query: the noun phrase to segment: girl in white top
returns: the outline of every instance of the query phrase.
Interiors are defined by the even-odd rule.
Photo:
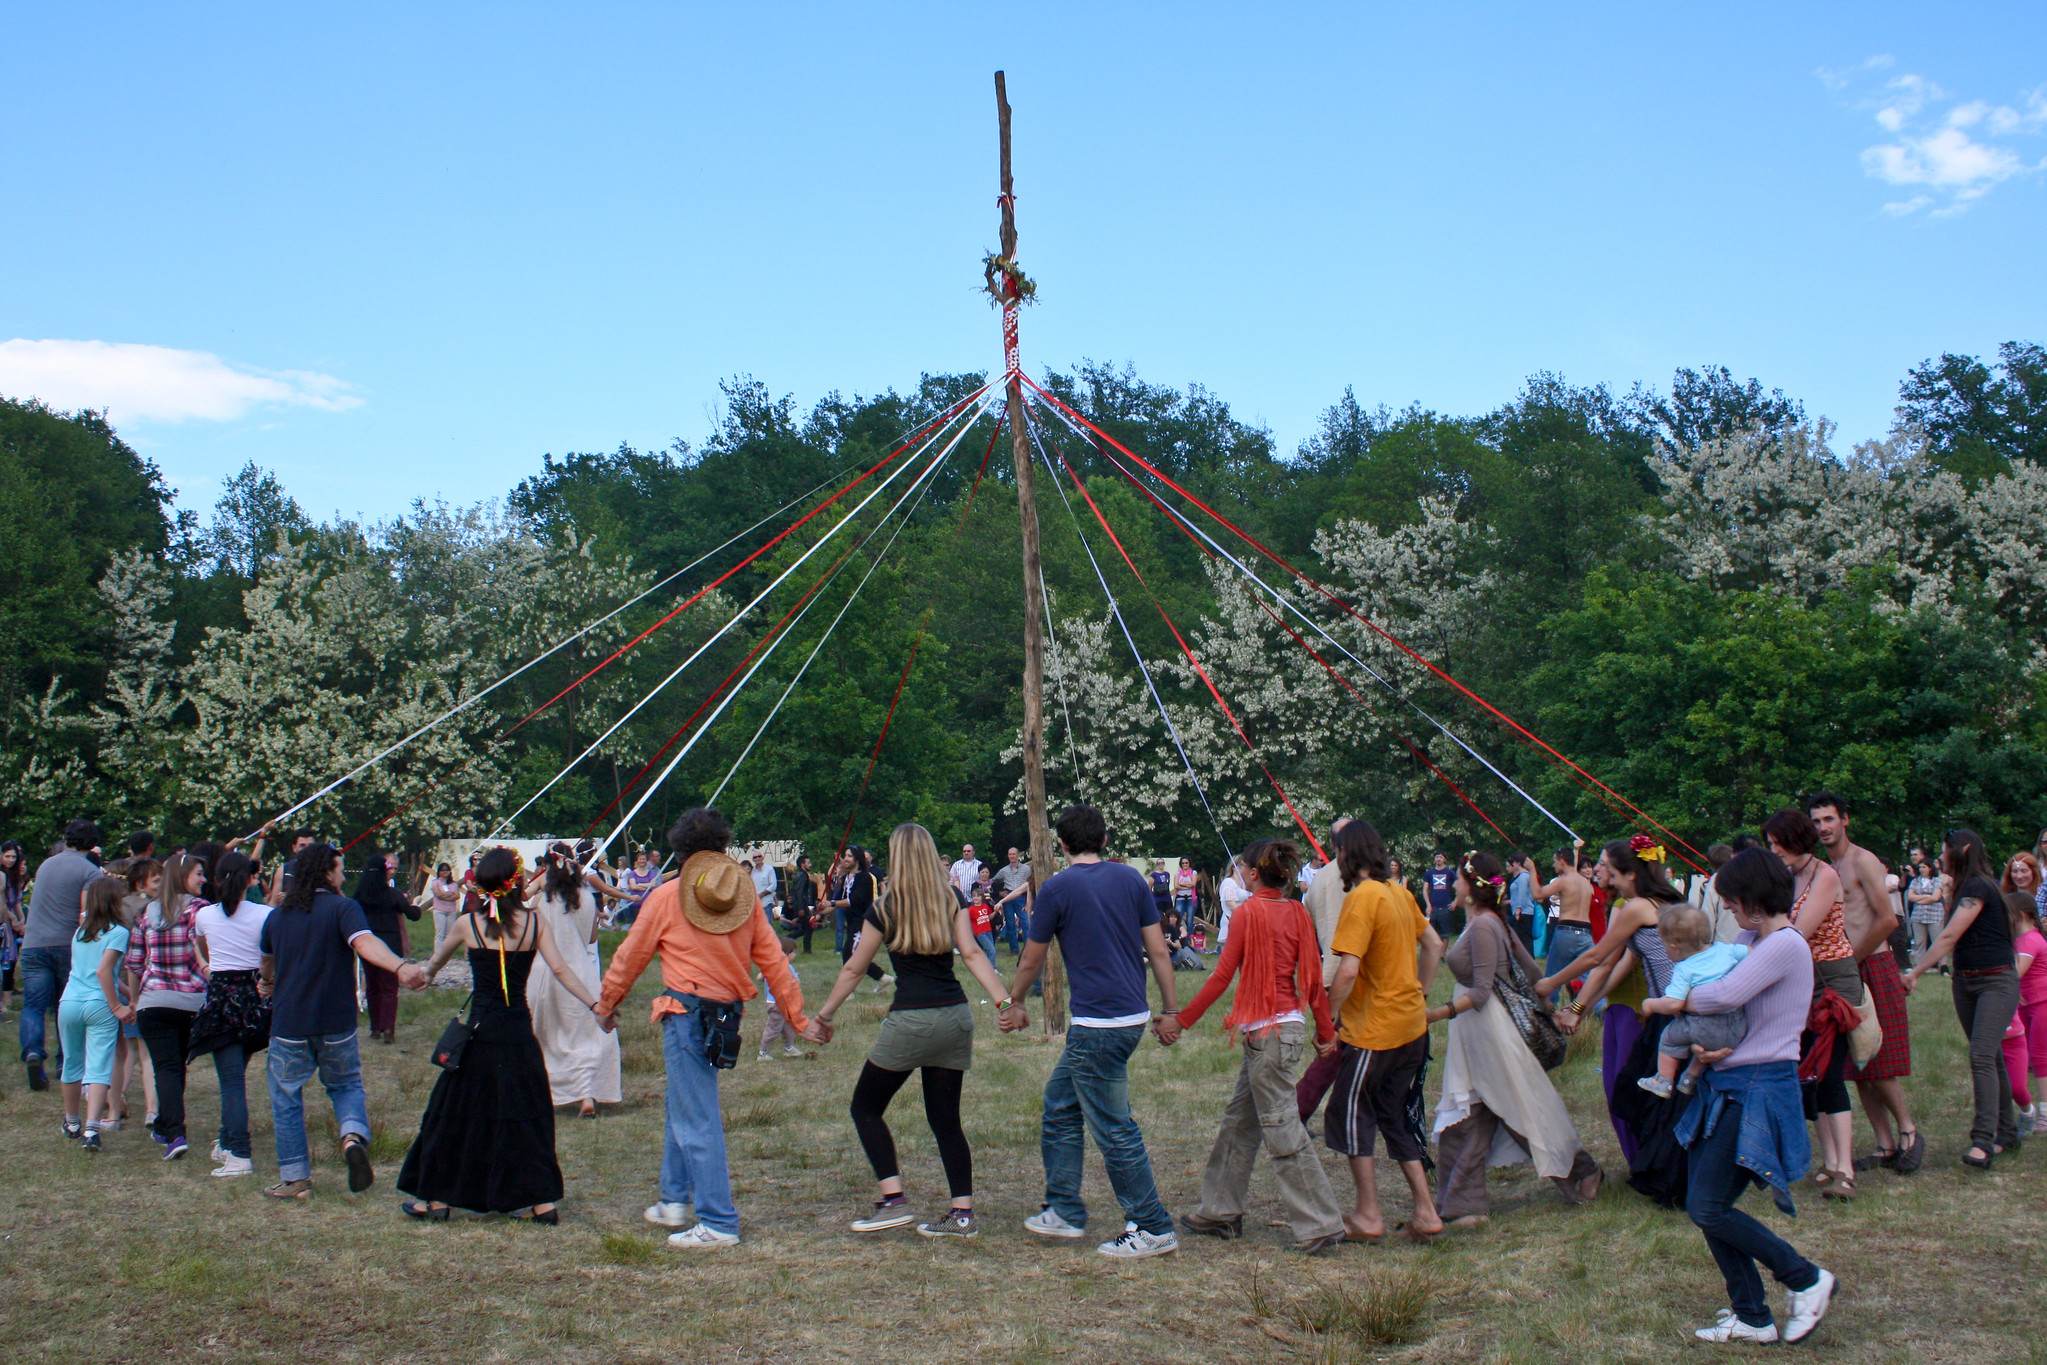
[[[216,1177],[229,1178],[254,1173],[246,1091],[246,1069],[250,1055],[268,1045],[271,1007],[258,988],[261,934],[272,908],[248,897],[254,864],[240,852],[227,852],[216,863],[214,881],[220,900],[200,908],[194,922],[195,949],[208,968],[204,1001],[192,1026],[189,1049],[193,1059],[211,1053],[219,1085],[221,1112],[220,1130],[212,1148]]]

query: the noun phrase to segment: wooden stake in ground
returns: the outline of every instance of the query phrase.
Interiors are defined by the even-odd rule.
[[[1011,160],[1011,117],[1003,71],[995,72],[1000,149],[1000,256],[986,263],[988,286],[1002,308],[1008,424],[1019,499],[1025,603],[1022,750],[1034,888],[1056,870],[1043,769],[1044,711],[1043,600],[1039,528],[1034,491],[1033,467],[1026,430],[1018,345],[1017,312],[1029,285],[1016,266],[1016,235]],[[1045,1029],[1050,1035],[1066,1031],[1063,971],[1056,943],[1050,947],[1043,976]]]

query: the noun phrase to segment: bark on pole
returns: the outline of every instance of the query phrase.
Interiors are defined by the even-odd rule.
[[[1044,608],[1039,527],[1034,490],[1034,471],[1026,429],[1017,336],[1018,300],[1013,282],[1005,276],[1002,305],[1008,426],[1019,499],[1024,589],[1024,646],[1022,754],[1034,886],[1056,870],[1054,846],[1049,824],[1043,765],[1044,733]],[[1000,150],[1001,257],[1006,261],[1015,261],[1017,240],[1011,166],[1011,117],[1003,71],[995,73]],[[1050,1035],[1066,1031],[1063,968],[1056,943],[1050,948],[1043,977],[1045,1030]]]

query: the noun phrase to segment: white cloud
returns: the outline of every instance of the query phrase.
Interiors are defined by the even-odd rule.
[[[1918,192],[1882,206],[1887,214],[1904,218],[1928,210],[1934,217],[1955,215],[2003,182],[2047,169],[2047,159],[2034,161],[2018,148],[1996,140],[2031,136],[2047,130],[2047,88],[2032,90],[2016,105],[1995,105],[1981,98],[1957,103],[1954,95],[1926,77],[1907,72],[1888,78],[1880,88],[1857,102],[1891,138],[1860,153],[1865,174],[1890,185],[1916,188]],[[1830,89],[1845,90],[1857,83],[1856,79],[1891,67],[1892,57],[1871,57],[1850,73],[1820,69],[1819,77]]]
[[[308,371],[267,371],[231,364],[210,353],[141,344],[18,338],[0,342],[0,393],[19,398],[34,397],[58,409],[108,409],[116,420],[164,421],[234,421],[259,408],[286,406],[341,412],[364,402],[351,386],[334,376]]]

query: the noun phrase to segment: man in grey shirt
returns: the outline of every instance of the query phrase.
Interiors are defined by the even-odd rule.
[[[44,1066],[48,1010],[54,1009],[71,968],[71,942],[79,926],[82,892],[102,872],[89,853],[98,847],[102,835],[92,820],[72,820],[64,830],[65,848],[44,861],[35,871],[20,959],[24,1004],[19,1024],[21,1051],[31,1090],[48,1090],[48,1081]]]

